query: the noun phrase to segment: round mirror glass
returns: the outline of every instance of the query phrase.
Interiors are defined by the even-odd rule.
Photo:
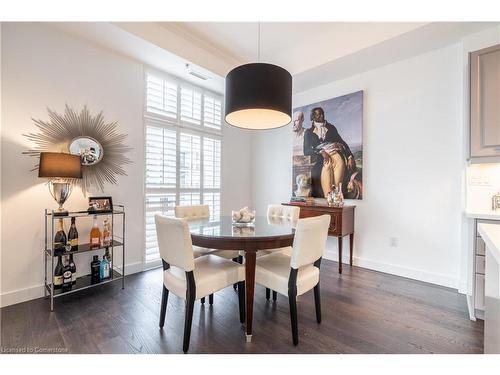
[[[82,136],[73,139],[69,146],[69,152],[74,155],[80,155],[82,165],[88,166],[97,164],[101,160],[103,156],[104,151],[102,145],[93,138],[89,137]]]

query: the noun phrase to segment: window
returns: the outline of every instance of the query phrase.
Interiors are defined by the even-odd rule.
[[[222,99],[217,95],[186,83],[160,74],[147,72],[145,82],[146,98],[144,119],[145,127],[145,256],[146,266],[151,267],[159,264],[159,252],[156,235],[154,216],[157,212],[173,218],[175,205],[209,204],[211,220],[217,221],[220,217],[221,155],[222,133]]]

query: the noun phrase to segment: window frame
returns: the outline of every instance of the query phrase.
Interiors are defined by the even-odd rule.
[[[223,148],[224,118],[223,120],[224,106],[224,96],[211,90],[198,86],[174,76],[151,68],[145,68],[144,73],[143,88],[144,92],[143,105],[144,162],[143,205],[144,210],[143,219],[143,226],[144,230],[143,241],[144,247],[142,256],[143,260],[143,269],[149,269],[157,267],[161,265],[161,259],[146,261],[147,205],[146,199],[148,194],[175,194],[175,205],[180,204],[180,195],[183,193],[199,193],[200,199],[200,204],[204,204],[203,202],[205,193],[219,193],[219,210],[218,217],[222,216],[223,157],[222,159]],[[155,188],[147,187],[147,129],[148,125],[176,131],[176,183],[174,188]],[[191,134],[200,137],[200,184],[199,188],[180,188],[180,137],[181,133]],[[177,85],[177,118],[173,118],[156,113],[149,112],[147,104],[148,97],[147,92],[147,86],[148,74],[167,80]],[[205,159],[204,150],[204,138],[216,139],[220,141],[220,184],[219,188],[204,188],[204,164]],[[201,113],[200,124],[195,124],[181,119],[181,91],[182,87],[199,91],[201,94]],[[221,120],[220,129],[209,126],[205,126],[205,95],[211,96],[221,102]]]

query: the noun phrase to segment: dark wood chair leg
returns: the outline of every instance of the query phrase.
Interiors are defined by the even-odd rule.
[[[196,291],[194,276],[193,271],[189,271],[191,272],[186,272],[187,287],[186,294],[186,301],[185,322],[184,329],[183,348],[183,352],[186,353],[189,349],[191,329]]]
[[[353,247],[354,233],[351,233],[350,236],[350,265],[352,268],[353,264]]]
[[[202,304],[205,304],[205,297],[202,297],[200,301]]]
[[[266,288],[266,298],[269,302],[270,298],[270,289],[268,288]]]
[[[240,323],[244,323],[245,321],[245,282],[243,281],[238,283],[238,295],[239,307]]]
[[[165,319],[169,293],[168,289],[163,285],[162,296],[160,312],[160,316],[159,327],[162,328],[163,328]]]
[[[297,293],[297,287],[296,285],[298,269],[291,268],[289,279],[288,288],[288,293],[290,313],[291,324],[293,343],[294,345],[298,345],[298,332],[297,309],[296,299]]]
[[[318,283],[314,288],[314,294],[315,306],[317,323],[321,323],[321,309],[320,292],[320,288],[319,281]]]
[[[290,312],[291,324],[293,343],[294,345],[298,345],[298,328],[297,315],[297,311],[296,296],[294,295],[289,295],[289,302]]]
[[[277,292],[275,291],[273,291],[272,295],[273,293],[273,301],[276,301],[277,299]]]
[[[211,293],[209,296],[209,304],[212,305],[213,305],[214,297],[213,293],[212,295]]]
[[[237,256],[239,257],[232,258],[232,261],[236,262],[240,264],[242,264],[243,258],[242,256]],[[233,284],[233,289],[236,290],[237,290],[237,287],[238,283],[234,283],[236,284]]]
[[[338,257],[339,266],[338,264],[339,270],[339,274],[342,274],[342,253],[343,237],[338,237]]]

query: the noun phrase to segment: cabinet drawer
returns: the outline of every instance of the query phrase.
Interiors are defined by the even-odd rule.
[[[485,298],[484,292],[485,290],[485,277],[484,275],[476,274],[475,277],[475,294],[474,298],[475,302],[475,308],[477,309],[484,310]]]
[[[476,240],[476,255],[485,255],[485,244],[481,237],[477,237]]]
[[[485,257],[486,256],[476,255],[475,260],[475,272],[484,275],[485,271]]]
[[[342,212],[326,212],[317,210],[313,210],[301,209],[300,214],[300,218],[314,217],[327,214],[331,217],[329,229],[329,234],[334,235],[341,235],[341,218]]]

